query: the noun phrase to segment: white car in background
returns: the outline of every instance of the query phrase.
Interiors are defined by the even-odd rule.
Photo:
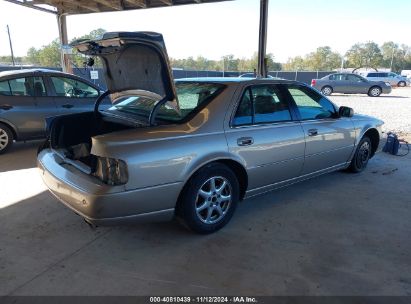
[[[364,74],[364,77],[371,81],[383,81],[390,84],[392,86],[404,87],[408,85],[410,85],[410,79],[408,79],[395,73],[391,72],[368,72]]]

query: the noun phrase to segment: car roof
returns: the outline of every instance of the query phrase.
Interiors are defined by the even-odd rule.
[[[2,77],[20,75],[37,73],[42,74],[40,73],[47,74],[58,74],[74,76],[72,74],[68,74],[60,71],[58,70],[47,69],[41,68],[35,68],[31,69],[26,69],[12,70],[4,71],[0,72],[0,78]]]
[[[299,82],[290,80],[270,78],[258,78],[238,77],[200,77],[196,78],[184,78],[176,79],[177,82],[209,82],[226,84],[243,83],[257,84],[260,83],[287,84],[291,84],[295,83],[302,84]]]

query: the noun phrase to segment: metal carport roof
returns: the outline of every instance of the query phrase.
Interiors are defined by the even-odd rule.
[[[57,17],[61,45],[68,45],[66,16],[70,15],[81,14],[105,12],[110,12],[141,9],[154,8],[183,5],[221,2],[230,0],[6,0],[6,1],[31,8],[50,13],[55,14]],[[260,19],[259,42],[258,54],[259,56],[257,72],[259,76],[266,76],[265,60],[267,31],[267,24],[268,0],[260,0]],[[62,54],[62,66],[65,71],[70,71],[69,61],[67,55]]]

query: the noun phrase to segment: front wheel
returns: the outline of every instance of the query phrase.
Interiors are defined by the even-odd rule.
[[[401,81],[398,83],[398,87],[405,87],[406,85],[407,84],[403,81]]]
[[[232,217],[239,199],[239,183],[234,173],[227,166],[220,164],[212,164],[198,171],[190,180],[186,186],[178,203],[176,211],[177,215],[188,228],[198,233],[205,234],[212,233],[220,229],[226,225]]]
[[[11,146],[13,142],[13,134],[9,128],[5,125],[0,123],[0,154],[1,154],[7,151]]]
[[[380,87],[374,86],[375,87],[371,87],[368,93],[368,95],[372,97],[376,97],[380,96],[381,92],[382,94],[382,89]]]
[[[362,172],[366,167],[370,158],[372,153],[372,148],[371,141],[368,136],[364,136],[358,145],[352,160],[351,161],[349,168],[350,171],[356,173]]]

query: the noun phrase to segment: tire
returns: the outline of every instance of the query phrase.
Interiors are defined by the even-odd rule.
[[[4,153],[12,146],[13,142],[13,134],[9,127],[8,126],[1,123],[0,124],[0,154]]]
[[[333,91],[332,87],[328,86],[324,86],[321,90],[321,93],[326,96],[328,96],[332,94],[333,92]]]
[[[405,87],[406,85],[407,84],[403,81],[401,81],[398,83],[398,87]]]
[[[195,232],[202,234],[209,234],[217,231],[226,225],[230,220],[233,215],[239,200],[239,184],[234,172],[224,165],[215,163],[207,166],[199,170],[189,181],[185,187],[176,208],[176,214],[186,227]]]
[[[356,173],[362,172],[366,167],[372,153],[372,146],[370,138],[366,136],[364,136],[359,143],[349,167],[349,171]]]
[[[377,86],[374,86],[369,89],[368,95],[372,97],[377,97],[381,95],[382,91],[382,89],[381,88]]]

